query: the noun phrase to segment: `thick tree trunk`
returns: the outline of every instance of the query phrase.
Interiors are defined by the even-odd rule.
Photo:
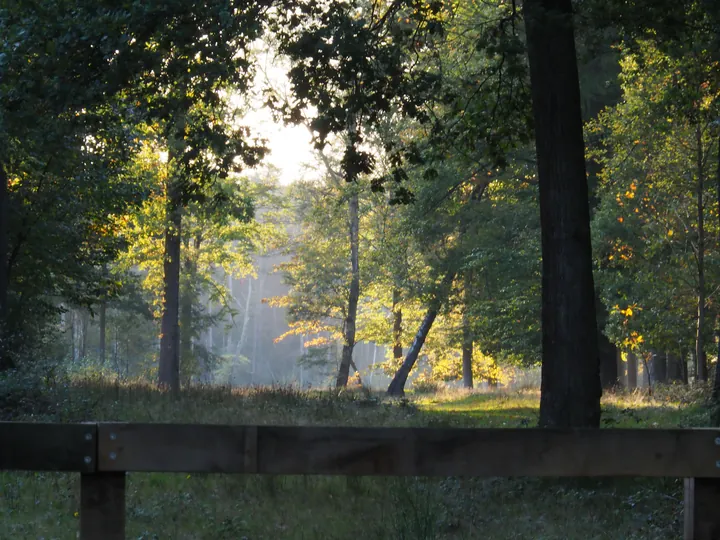
[[[9,255],[8,250],[8,179],[4,166],[0,163],[0,322],[4,321],[7,312],[8,288],[8,268],[7,264]]]
[[[395,374],[387,390],[388,395],[398,397],[404,395],[404,388],[411,370],[414,366],[418,358],[427,337],[456,275],[454,271],[449,271],[445,276],[422,321],[414,339],[402,364]]]
[[[402,336],[403,332],[403,319],[402,308],[400,307],[401,295],[399,289],[393,289],[392,305],[393,323],[393,358],[397,361],[402,360],[403,356]]]
[[[611,389],[619,385],[618,375],[617,348],[602,332],[598,332],[598,337],[599,341],[600,367],[601,384],[604,389]]]
[[[159,364],[159,385],[174,392],[178,392],[180,388],[180,349],[179,304],[181,241],[182,204],[180,195],[181,187],[179,182],[176,178],[168,188],[168,199],[166,207],[166,226],[164,244],[164,259],[163,268],[164,272],[163,307],[161,325],[161,338]]]
[[[698,221],[697,232],[697,275],[698,279],[697,302],[697,318],[695,354],[696,364],[696,381],[707,381],[708,374],[706,357],[704,353],[704,335],[706,308],[705,271],[704,263],[705,251],[704,208],[704,181],[702,131],[699,126],[696,131],[697,157],[697,217]]]
[[[349,221],[349,235],[351,251],[351,269],[352,273],[348,301],[348,308],[344,324],[344,340],[340,364],[336,382],[338,388],[347,386],[350,368],[353,363],[352,356],[355,343],[357,308],[360,291],[359,250],[359,199],[357,191],[353,191],[348,203]]]
[[[717,319],[717,359],[715,369],[715,380],[714,380],[712,397],[718,409],[720,410],[720,313]],[[717,197],[718,225],[718,238],[717,245],[720,246],[720,136],[718,136],[718,145],[717,166],[716,175]]]
[[[532,91],[538,168],[542,238],[542,337],[543,353],[540,416],[540,425],[550,427],[598,427],[600,422],[600,405],[601,391],[590,230],[590,219],[577,63],[573,28],[571,0],[525,0],[524,9]]]
[[[637,376],[638,370],[637,357],[634,352],[629,351],[627,354],[627,387],[630,391],[637,388]]]
[[[463,386],[466,388],[473,388],[473,377],[472,368],[473,358],[474,338],[469,313],[472,296],[471,285],[472,287],[472,275],[471,271],[467,271],[464,276],[463,299],[462,330],[462,366]]]
[[[98,354],[101,365],[104,365],[106,360],[106,339],[107,317],[107,305],[104,300],[100,305],[99,310],[99,341]]]
[[[9,286],[8,273],[8,206],[8,177],[4,165],[0,163],[0,371],[14,367],[6,348],[7,344],[6,335],[7,330],[6,325],[8,309],[8,290]]]

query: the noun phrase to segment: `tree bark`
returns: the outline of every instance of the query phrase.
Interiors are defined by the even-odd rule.
[[[423,345],[438,314],[439,309],[433,306],[429,308],[408,351],[408,353],[403,363],[397,371],[388,387],[387,394],[391,396],[399,397],[404,395],[404,387],[410,372],[417,360]]]
[[[106,360],[106,339],[107,317],[107,305],[104,300],[100,305],[99,310],[99,343],[98,354],[101,365],[104,365]]]
[[[717,359],[715,369],[715,378],[713,386],[712,398],[715,403],[717,408],[720,410],[720,313],[717,320]],[[718,225],[718,234],[717,245],[720,250],[720,134],[718,137],[718,145],[717,166],[716,175],[717,197]]]
[[[550,427],[599,427],[601,390],[593,275],[588,188],[586,175],[578,73],[572,16],[572,0],[526,0],[523,7],[525,19],[532,91],[539,184],[542,249],[542,366],[540,425]]]
[[[0,164],[0,371],[12,368],[14,365],[6,349],[6,325],[8,309],[8,290],[9,286],[8,273],[8,206],[8,176],[4,166],[1,162]]]
[[[351,364],[353,364],[352,357],[355,342],[357,309],[360,291],[359,252],[359,197],[355,187],[348,203],[349,223],[349,235],[351,251],[351,280],[348,301],[348,308],[344,324],[344,340],[340,364],[336,382],[338,388],[347,386]]]
[[[402,360],[403,356],[402,333],[403,335],[403,319],[402,308],[400,307],[401,295],[399,289],[395,288],[393,291],[392,301],[393,327],[393,358],[397,361]]]
[[[181,241],[182,206],[181,195],[181,186],[178,179],[173,179],[168,188],[168,199],[166,205],[166,226],[164,242],[163,285],[163,307],[161,325],[161,338],[159,364],[159,385],[170,390],[174,393],[180,392],[180,350],[179,305]]]
[[[704,333],[706,309],[705,270],[704,264],[705,252],[704,207],[704,182],[702,132],[699,126],[696,130],[697,156],[697,217],[698,221],[697,236],[697,274],[698,278],[696,344],[695,350],[696,368],[696,381],[707,381],[708,373],[706,357],[703,353],[704,349]]]
[[[627,388],[630,390],[637,388],[637,376],[638,370],[637,357],[634,352],[628,351],[627,354]]]
[[[395,374],[387,390],[387,394],[391,396],[399,397],[404,395],[404,388],[411,370],[414,366],[418,358],[427,337],[456,275],[455,271],[449,271],[445,276],[422,321],[414,339],[402,364]]]
[[[464,275],[463,305],[462,324],[462,364],[463,386],[466,388],[473,388],[473,379],[472,366],[473,358],[474,338],[469,313],[472,296],[471,285],[472,287],[472,275],[471,271],[466,271]]]

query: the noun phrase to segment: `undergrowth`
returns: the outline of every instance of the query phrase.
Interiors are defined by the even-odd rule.
[[[342,539],[360,536],[370,539],[642,539],[672,539],[681,537],[682,486],[678,480],[669,479],[383,478],[302,477],[177,474],[132,474],[128,476],[127,499],[128,539]],[[367,391],[303,391],[290,387],[232,389],[220,387],[193,387],[175,398],[141,382],[125,383],[98,377],[79,380],[0,380],[0,420],[62,421],[114,421],[297,425],[519,427],[537,425],[539,394],[533,390],[488,393],[444,390],[393,401]],[[79,493],[77,475],[0,472],[0,539],[75,539],[78,528]],[[603,398],[603,425],[610,427],[676,427],[709,425],[704,389],[656,388],[653,395],[619,392]]]

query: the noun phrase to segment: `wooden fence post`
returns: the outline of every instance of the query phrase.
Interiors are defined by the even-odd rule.
[[[125,472],[82,473],[81,475],[80,540],[125,540]]]
[[[684,485],[684,540],[720,540],[720,478],[686,478]]]

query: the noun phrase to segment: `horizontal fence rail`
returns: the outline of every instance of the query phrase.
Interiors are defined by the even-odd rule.
[[[685,539],[690,540],[720,540],[720,429],[567,429],[371,428],[291,426],[250,426],[112,423],[56,424],[0,422],[0,470],[72,471],[81,473],[81,539],[124,539],[126,472],[184,472],[298,475],[467,476],[597,477],[604,476],[685,477]]]

